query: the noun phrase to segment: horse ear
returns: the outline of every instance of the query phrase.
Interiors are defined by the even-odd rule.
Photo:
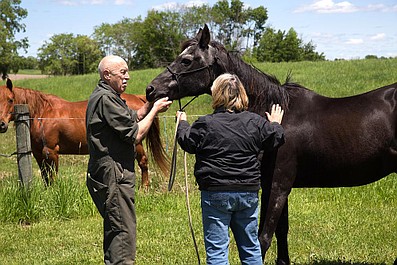
[[[209,29],[207,25],[206,23],[202,31],[201,29],[197,35],[197,38],[200,34],[199,42],[200,48],[204,49],[208,48],[208,47],[210,40],[210,34]]]
[[[7,78],[6,85],[7,88],[11,90],[12,90],[13,86],[11,79]]]
[[[199,41],[200,41],[202,34],[202,28],[200,28],[195,37],[196,40]]]

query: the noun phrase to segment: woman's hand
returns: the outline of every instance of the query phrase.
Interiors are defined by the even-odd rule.
[[[176,115],[177,119],[180,115],[180,120],[186,121],[187,120],[187,116],[185,112],[183,111],[177,111]]]
[[[276,104],[272,106],[271,113],[266,112],[267,117],[270,122],[276,122],[280,124],[281,124],[284,113],[284,111],[279,104]]]

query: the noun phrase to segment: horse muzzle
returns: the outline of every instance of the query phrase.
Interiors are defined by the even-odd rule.
[[[146,89],[146,99],[150,102],[156,101],[156,100],[164,97],[168,97],[170,99],[168,100],[173,100],[171,96],[164,91],[162,92],[157,89],[152,85],[148,85]]]

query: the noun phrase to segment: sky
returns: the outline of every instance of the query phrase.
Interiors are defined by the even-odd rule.
[[[316,51],[325,55],[327,60],[342,59],[358,59],[370,55],[389,57],[397,57],[397,0],[258,0],[241,0],[245,6],[255,8],[261,5],[267,8],[268,16],[267,25],[277,30],[288,30],[293,27],[300,38],[306,43],[310,41],[316,46]],[[36,56],[39,48],[55,34],[71,33],[90,36],[94,31],[94,27],[106,23],[114,24],[125,18],[145,18],[148,11],[152,9],[161,10],[178,5],[197,5],[208,4],[213,7],[217,0],[192,0],[188,1],[178,0],[22,0],[21,7],[27,9],[29,15],[21,21],[26,25],[26,32],[17,34],[15,38],[28,37],[30,46],[27,54],[19,53],[24,56]]]

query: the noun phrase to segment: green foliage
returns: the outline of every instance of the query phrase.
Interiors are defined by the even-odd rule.
[[[134,19],[124,19],[115,24],[103,24],[96,28],[93,37],[99,44],[104,53],[119,55],[127,60],[130,68],[138,68],[136,69],[159,67],[165,65],[173,60],[179,52],[179,46],[185,39],[193,37],[202,26],[206,23],[209,25],[213,34],[213,39],[223,43],[227,48],[235,50],[245,49],[249,51],[253,43],[256,46],[264,29],[267,18],[267,10],[262,6],[254,9],[250,7],[245,7],[243,2],[239,0],[234,0],[230,3],[226,0],[220,0],[212,7],[205,5],[188,7],[181,4],[172,10],[163,11],[149,10],[145,19],[138,18]]]
[[[20,21],[28,16],[27,10],[20,7],[21,0],[2,0],[0,3],[1,16],[0,17],[0,29],[1,27],[0,36],[0,72],[2,75],[3,80],[12,68],[13,71],[18,71],[20,65],[19,62],[18,49],[23,49],[25,50],[29,47],[27,37],[19,40],[14,39],[17,32],[25,32],[25,25]]]
[[[254,54],[259,62],[287,62],[302,61],[306,60],[311,61],[325,60],[324,54],[320,54],[315,51],[315,45],[312,44],[312,42],[304,43],[298,36],[297,32],[292,28],[287,32],[279,30],[277,31],[271,27],[267,27],[259,43],[258,47],[254,49]]]
[[[46,42],[39,50],[38,54],[39,62],[39,66],[42,72],[46,74],[57,75],[84,74],[91,73],[96,71],[98,63],[103,55],[101,52],[97,43],[92,40],[88,37],[83,35],[79,35],[75,37],[72,33],[68,34],[60,34],[52,36],[49,42]]]
[[[180,21],[180,14],[176,12],[161,12],[152,10],[148,12],[146,19],[140,24],[140,37],[137,42],[135,63],[134,65],[138,68],[151,68],[163,66],[174,60],[179,51],[179,46],[184,37],[181,31],[181,27],[182,21]]]
[[[94,32],[93,37],[97,42],[106,55],[112,54],[120,56],[126,60],[130,68],[133,68],[133,61],[136,54],[137,45],[137,41],[140,37],[137,30],[137,26],[140,22],[140,18],[136,19],[132,19],[124,18],[119,22],[113,25],[107,24],[109,23],[104,23],[99,26],[95,28]]]

